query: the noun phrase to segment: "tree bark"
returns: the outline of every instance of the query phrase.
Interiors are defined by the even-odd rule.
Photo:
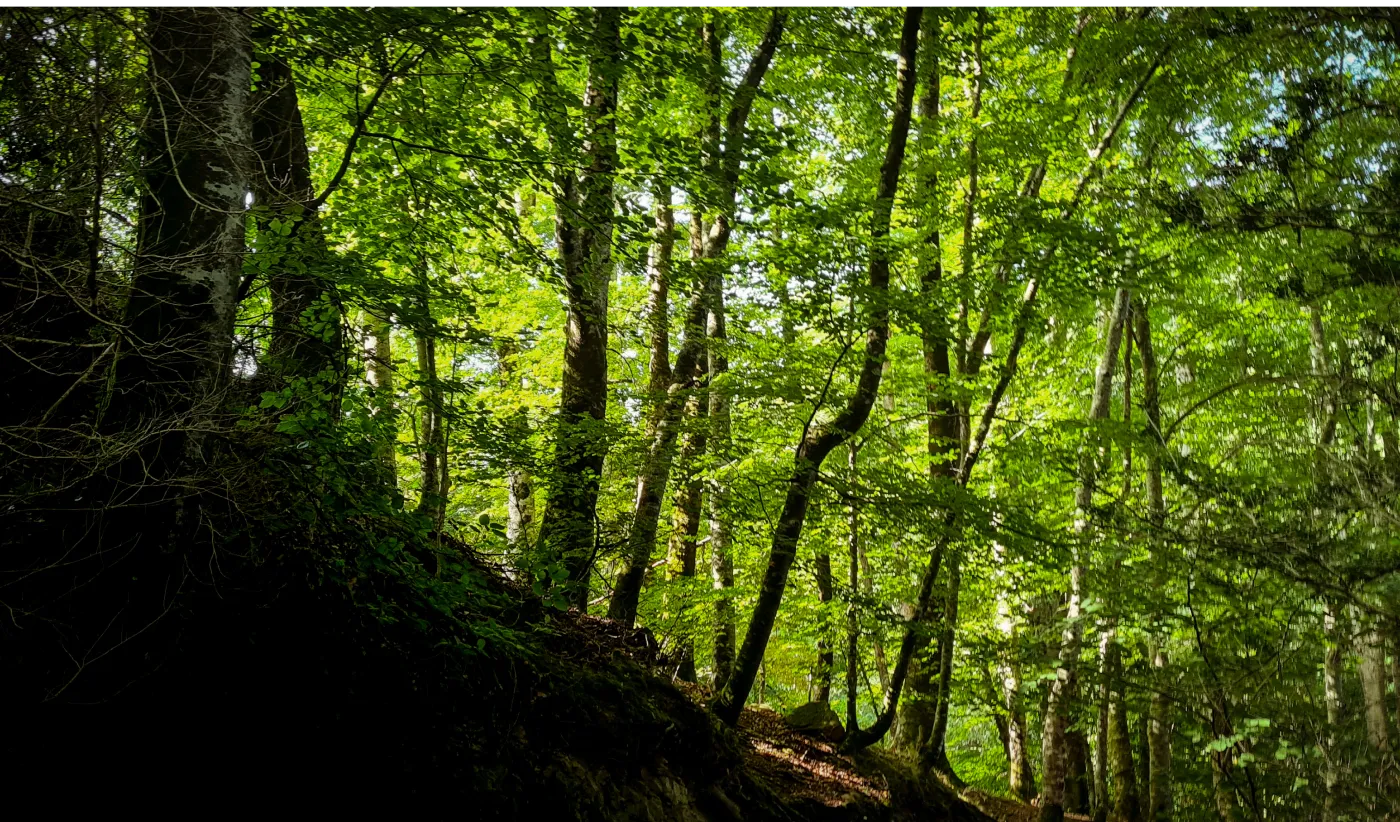
[[[684,414],[687,432],[682,439],[679,456],[680,470],[692,473],[676,492],[671,534],[668,546],[668,562],[672,579],[687,579],[696,576],[697,541],[703,514],[703,483],[695,473],[707,446],[706,427],[708,423],[707,397],[698,392],[691,395],[687,402]],[[692,643],[686,640],[681,649],[682,658],[677,676],[685,681],[696,682],[696,676]]]
[[[925,224],[920,284],[927,312],[921,323],[926,410],[928,415],[926,448],[930,459],[930,476],[936,481],[953,479],[960,457],[958,409],[951,398],[950,329],[941,305],[944,285],[941,237],[937,214],[939,195],[936,156],[930,147],[920,183]],[[916,669],[907,681],[912,698],[902,704],[895,744],[917,754],[920,758],[947,770],[942,738],[937,730],[940,712],[946,716],[945,690],[941,687],[943,666],[941,654],[936,665],[938,680]],[[926,69],[917,111],[922,139],[927,142],[938,132],[940,111],[940,66],[937,56],[937,11],[925,8],[922,33]],[[981,15],[979,11],[977,36],[974,41],[972,96],[972,116],[975,120],[981,104]],[[975,145],[970,150],[969,170],[975,185],[977,159]],[[926,652],[927,637],[915,650],[914,666]],[[969,266],[971,249],[966,247],[963,260],[964,270]]]
[[[1151,320],[1147,304],[1135,298],[1131,311],[1142,374],[1142,406],[1146,422],[1145,483],[1153,545],[1152,560],[1154,580],[1160,589],[1164,584],[1165,564],[1159,532],[1164,524],[1166,514],[1162,481],[1161,450],[1164,445],[1160,411],[1160,379],[1151,330]],[[1151,697],[1149,729],[1148,802],[1146,816],[1155,822],[1171,822],[1174,806],[1172,782],[1171,751],[1172,708],[1170,699],[1160,681],[1169,663],[1164,646],[1164,630],[1153,624],[1152,664],[1157,674],[1158,686]],[[1161,615],[1153,614],[1154,624]]]
[[[815,702],[828,703],[830,699],[834,658],[834,652],[830,638],[832,633],[828,615],[828,606],[834,596],[834,591],[829,552],[823,549],[818,549],[814,560],[816,582],[820,612],[818,629],[816,683]]]
[[[650,352],[647,406],[648,410],[648,437],[653,436],[659,423],[659,413],[664,406],[672,377],[669,348],[670,325],[669,310],[669,293],[675,234],[674,217],[672,207],[672,190],[669,184],[658,184],[655,188],[656,199],[653,236],[649,254],[648,271],[649,291],[647,309],[647,323],[650,340]]]
[[[1325,654],[1324,659],[1324,700],[1328,725],[1324,750],[1325,761],[1324,772],[1324,785],[1326,792],[1323,814],[1325,822],[1331,822],[1336,819],[1337,785],[1340,771],[1337,760],[1340,754],[1337,744],[1343,716],[1342,685],[1344,648],[1347,644],[1348,631],[1339,626],[1337,618],[1338,606],[1328,602],[1324,612]]]
[[[258,168],[255,177],[255,213],[258,217],[257,254],[272,257],[266,267],[272,307],[272,333],[268,353],[273,366],[284,380],[314,380],[316,385],[302,388],[308,398],[328,390],[335,409],[343,392],[344,346],[340,303],[323,274],[329,254],[311,173],[310,156],[292,68],[284,58],[262,43],[257,51],[259,90],[254,99],[252,125]],[[334,422],[339,415],[331,412],[326,419]]]
[[[1070,813],[1089,814],[1094,800],[1089,763],[1089,745],[1086,735],[1081,731],[1066,731],[1067,758],[1065,788],[1065,810]]]
[[[432,326],[430,305],[427,263],[425,258],[420,263],[418,306],[419,317],[417,326],[414,330],[421,401],[418,441],[420,468],[420,495],[416,510],[433,521],[435,530],[441,531],[446,509],[446,491],[442,471],[447,459],[442,382],[438,379],[437,366],[436,334]]]
[[[916,62],[920,10],[911,8],[905,12],[899,50],[897,87],[889,142],[881,168],[871,230],[872,249],[869,267],[869,283],[873,304],[863,360],[854,395],[839,415],[828,424],[813,426],[804,435],[796,452],[785,501],[773,536],[768,563],[750,623],[734,667],[734,673],[711,707],[725,724],[734,725],[752,687],[774,625],[803,528],[813,483],[826,456],[853,436],[865,422],[873,406],[881,378],[889,329],[889,309],[884,299],[890,279],[889,251],[885,247],[906,146],[916,82]]]
[[[1353,614],[1358,662],[1357,671],[1362,691],[1367,742],[1378,759],[1384,759],[1390,752],[1391,747],[1385,698],[1386,684],[1386,671],[1383,638],[1376,625],[1375,618],[1356,609]]]
[[[953,770],[946,754],[946,738],[952,686],[953,656],[958,620],[960,588],[960,558],[955,551],[948,559],[948,584],[944,609],[944,616],[939,645],[939,676],[934,727],[927,742],[919,754],[924,767],[935,769],[945,774],[956,787],[961,788],[965,785]]]
[[[654,550],[661,504],[669,476],[677,423],[685,402],[685,393],[695,385],[694,372],[702,360],[708,297],[716,288],[722,289],[722,270],[713,262],[726,254],[737,193],[739,165],[749,110],[781,37],[787,14],[780,11],[773,13],[768,31],[752,59],[725,119],[723,149],[718,145],[713,122],[707,142],[708,170],[717,172],[719,192],[711,230],[700,246],[705,264],[696,284],[686,322],[687,338],[678,355],[674,374],[654,427],[643,472],[639,475],[628,542],[628,563],[618,580],[609,607],[609,617],[630,626],[634,621],[646,570]],[[721,69],[719,43],[712,24],[707,24],[705,40],[712,56],[711,83],[717,83]],[[710,89],[711,103],[717,103],[718,95]]]
[[[1097,471],[1097,438],[1091,427],[1108,417],[1113,381],[1130,294],[1121,287],[1116,293],[1105,337],[1105,346],[1096,370],[1094,390],[1088,415],[1091,431],[1081,455],[1079,484],[1076,493],[1076,516],[1069,600],[1055,679],[1052,684],[1044,722],[1043,765],[1044,781],[1039,818],[1041,822],[1060,822],[1065,812],[1066,736],[1066,718],[1069,694],[1074,687],[1082,634],[1081,613],[1086,572],[1085,557],[1090,527],[1089,519]]]
[[[252,51],[247,18],[232,9],[150,9],[148,21],[150,105],[142,129],[144,159],[136,260],[126,312],[131,348],[124,353],[119,382],[126,403],[144,420],[159,419],[164,430],[141,470],[147,479],[166,480],[183,466],[200,463],[204,444],[200,420],[217,409],[230,376],[236,299],[245,248],[245,202],[252,170],[250,106]],[[185,416],[179,424],[164,423]]]
[[[1116,822],[1140,822],[1142,817],[1134,762],[1132,736],[1130,731],[1127,708],[1122,687],[1122,652],[1114,635],[1108,642],[1109,727],[1108,752],[1112,767],[1114,801],[1111,818]],[[1107,806],[1106,796],[1100,796],[1100,806]]]
[[[733,671],[737,630],[732,593],[735,584],[729,521],[729,484],[724,472],[731,457],[731,428],[727,382],[724,378],[728,371],[727,336],[724,294],[718,282],[712,282],[715,291],[710,299],[711,311],[707,323],[709,386],[710,449],[714,459],[715,468],[708,483],[708,525],[713,585],[720,592],[715,601],[714,630],[714,692],[722,692]]]
[[[858,727],[858,704],[859,684],[858,680],[860,624],[857,593],[865,593],[861,588],[861,564],[862,554],[860,538],[860,508],[853,498],[850,503],[848,522],[848,584],[849,598],[847,606],[847,633],[845,687],[847,700],[846,711],[846,728]],[[858,449],[852,442],[848,455],[848,466],[851,476],[855,477]],[[881,686],[885,686],[885,674],[881,672]]]
[[[581,150],[582,173],[575,180],[571,162],[560,164],[555,180],[556,237],[568,310],[559,420],[551,489],[542,520],[540,539],[546,561],[559,563],[567,580],[565,598],[582,612],[587,609],[589,580],[594,559],[597,498],[607,449],[604,429],[607,409],[607,320],[614,220],[613,194],[617,160],[616,108],[621,65],[620,8],[605,7],[594,10],[587,84],[583,104],[585,138]],[[560,153],[570,144],[561,123],[562,113],[554,112],[550,137]],[[538,39],[548,83],[552,87],[551,37],[546,33]],[[557,98],[557,91],[550,88],[547,96]]]
[[[392,491],[397,491],[396,439],[394,370],[392,348],[392,325],[388,320],[366,312],[366,334],[369,346],[366,375],[373,392],[374,413],[383,427],[374,446],[384,478],[385,487]]]
[[[1022,686],[1019,664],[1012,660],[1003,667],[1003,696],[1008,718],[1008,781],[1011,794],[1024,802],[1029,802],[1036,794],[1034,771],[1031,765],[1027,731],[1028,726],[1021,694]]]

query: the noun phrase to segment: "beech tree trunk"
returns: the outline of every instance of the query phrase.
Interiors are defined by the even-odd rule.
[[[1086,572],[1085,557],[1090,530],[1089,513],[1092,505],[1097,468],[1097,438],[1092,431],[1081,455],[1079,484],[1076,494],[1076,522],[1068,606],[1055,679],[1052,684],[1044,722],[1043,741],[1043,790],[1041,798],[1040,822],[1062,822],[1065,813],[1066,745],[1068,698],[1074,687],[1082,635],[1081,610]],[[1112,387],[1129,299],[1127,290],[1119,288],[1110,313],[1103,352],[1096,370],[1094,390],[1087,418],[1091,427],[1108,417]]]
[[[1089,744],[1086,736],[1082,731],[1070,731],[1066,734],[1067,756],[1065,797],[1065,810],[1070,813],[1087,814],[1091,811],[1094,800],[1093,788],[1090,770]]]
[[[873,305],[863,360],[854,396],[831,423],[812,427],[797,448],[785,502],[774,533],[769,558],[750,623],[734,667],[734,673],[711,706],[725,724],[734,725],[754,683],[774,625],[803,528],[813,483],[826,456],[853,436],[865,422],[873,406],[880,383],[889,331],[889,310],[883,298],[889,286],[890,262],[884,243],[889,234],[891,216],[906,147],[916,81],[916,60],[921,10],[911,8],[905,12],[899,49],[897,87],[889,142],[881,168],[871,228],[872,249],[869,267],[869,285]]]
[[[848,522],[848,583],[849,599],[847,605],[847,630],[845,687],[847,703],[846,708],[846,728],[855,728],[858,724],[859,682],[858,678],[860,625],[857,601],[857,592],[865,593],[861,587],[861,562],[862,554],[860,536],[860,509],[853,498],[850,504]],[[855,476],[858,450],[853,442],[848,451],[848,466],[851,476]],[[883,672],[880,685],[885,686]]]
[[[1336,787],[1339,780],[1339,766],[1337,759],[1341,754],[1337,747],[1338,733],[1341,727],[1343,713],[1342,686],[1344,649],[1347,644],[1348,631],[1339,626],[1337,618],[1338,608],[1335,604],[1328,603],[1324,612],[1324,631],[1326,638],[1324,665],[1324,699],[1328,727],[1325,744],[1324,786],[1327,793],[1324,803],[1324,821],[1336,820]]]
[[[732,102],[725,120],[723,148],[719,144],[716,109],[706,142],[706,167],[717,180],[719,192],[710,233],[700,246],[705,264],[700,267],[704,274],[697,280],[686,322],[686,340],[678,355],[673,378],[655,425],[643,471],[639,477],[628,539],[627,564],[617,582],[609,607],[609,617],[630,626],[635,620],[641,589],[654,551],[661,504],[668,481],[679,416],[685,404],[685,393],[695,386],[695,372],[704,354],[707,299],[717,287],[722,290],[722,269],[712,261],[722,258],[727,251],[740,171],[739,157],[744,143],[746,124],[751,105],[778,45],[787,14],[777,10],[770,19],[770,25]],[[706,24],[704,38],[712,56],[710,84],[716,86],[722,71],[720,44],[711,24]],[[719,97],[713,87],[708,95],[716,106]]]
[[[708,351],[709,389],[710,448],[716,467],[708,483],[708,526],[713,585],[720,592],[715,601],[714,632],[714,692],[723,691],[733,671],[737,633],[733,600],[734,573],[729,522],[729,485],[723,471],[731,456],[731,427],[728,392],[725,376],[728,371],[724,292],[716,281],[707,327]]]
[[[587,84],[583,102],[584,136],[581,159],[583,171],[576,180],[570,163],[561,164],[555,178],[556,239],[568,308],[559,420],[551,488],[542,520],[540,538],[546,562],[563,564],[567,600],[581,611],[587,610],[589,580],[594,559],[597,498],[606,454],[607,364],[607,319],[610,282],[613,274],[614,182],[617,160],[616,112],[620,66],[620,8],[606,7],[594,10]],[[558,106],[558,90],[548,89],[556,108],[551,136],[557,151],[569,145]],[[542,60],[552,87],[551,37],[540,37]]]
[[[960,558],[956,552],[948,560],[948,584],[945,602],[943,624],[939,644],[938,692],[934,726],[930,736],[919,756],[924,767],[936,769],[948,776],[954,785],[961,788],[964,784],[952,769],[946,754],[946,738],[951,697],[953,656],[958,620],[960,588]]]
[[[1036,794],[1034,771],[1031,765],[1028,747],[1027,722],[1021,693],[1022,687],[1019,664],[1012,660],[1003,667],[1003,696],[1007,713],[1008,735],[1007,747],[1009,788],[1012,795],[1024,802],[1029,802]]]
[[[447,490],[443,481],[443,469],[446,465],[447,451],[442,384],[438,377],[437,368],[436,334],[431,325],[427,263],[425,259],[420,262],[419,322],[414,330],[421,398],[418,438],[418,447],[420,467],[420,495],[416,510],[432,521],[436,530],[441,531],[445,515]]]
[[[149,44],[148,79],[151,99],[141,132],[144,154],[136,261],[125,315],[131,347],[124,352],[118,383],[125,403],[143,420],[160,419],[163,429],[141,469],[148,479],[166,480],[183,466],[200,463],[203,444],[201,419],[216,411],[230,376],[233,328],[245,246],[245,198],[250,186],[252,133],[250,113],[252,49],[247,18],[235,10],[211,8],[151,8],[145,34]]]
[[[936,216],[940,195],[936,162],[927,162],[920,182],[926,215],[920,284],[929,312],[921,322],[926,411],[928,415],[926,447],[930,458],[930,477],[935,480],[952,480],[961,458],[958,409],[953,399],[952,371],[949,354],[951,330],[946,316],[935,308],[943,304],[941,291],[944,287],[941,237]],[[948,704],[950,697],[952,648],[956,630],[956,572],[950,562],[950,580],[939,653],[934,666],[937,678],[917,669],[908,681],[913,699],[907,700],[901,710],[897,743],[907,747],[929,766],[952,773],[944,750]],[[932,9],[925,9],[921,36],[925,44],[925,74],[918,109],[920,132],[925,141],[931,140],[939,130],[940,102],[940,65],[937,59],[938,14]],[[972,105],[974,119],[980,109],[981,79],[981,15],[974,45]],[[915,665],[926,650],[927,641],[915,649]],[[970,162],[975,177],[976,153],[973,147]],[[968,268],[971,250],[965,248],[964,269]]]
[[[340,302],[325,279],[324,268],[329,256],[312,179],[308,146],[293,73],[287,61],[269,48],[260,45],[257,56],[260,88],[253,102],[253,137],[258,167],[254,179],[258,233],[257,254],[272,257],[267,267],[272,309],[272,334],[269,346],[270,363],[285,380],[315,380],[315,385],[302,389],[308,398],[328,389],[334,409],[343,391],[344,347]],[[334,421],[339,415],[332,412],[327,418]]]
[[[672,208],[672,188],[667,184],[659,184],[654,191],[656,199],[653,236],[649,252],[648,271],[649,291],[647,309],[647,324],[650,340],[650,351],[647,407],[648,411],[648,437],[654,435],[672,378],[669,348],[670,327],[669,306],[669,294],[675,236],[674,214]]]
[[[1122,685],[1122,656],[1121,647],[1113,636],[1109,639],[1108,650],[1109,717],[1108,752],[1112,770],[1114,799],[1111,818],[1116,822],[1140,822],[1142,816],[1133,753],[1133,743]],[[1100,796],[1100,806],[1107,806],[1107,796]]]
[[[703,512],[703,484],[700,478],[691,474],[676,492],[671,534],[668,546],[668,563],[672,579],[692,579],[696,573],[697,544]],[[683,418],[687,429],[680,448],[679,461],[682,471],[695,472],[706,449],[708,416],[707,400],[704,394],[698,392],[692,395],[687,402]],[[682,659],[677,676],[686,681],[696,681],[692,643],[686,640],[681,650]]]
[[[392,491],[397,489],[396,441],[394,370],[392,350],[392,326],[387,319],[366,313],[366,335],[369,344],[366,373],[367,380],[373,391],[375,414],[384,425],[383,434],[376,443],[375,448],[384,478],[385,486]]]
[[[1161,450],[1164,445],[1160,411],[1160,379],[1151,330],[1151,320],[1147,304],[1134,298],[1131,313],[1142,372],[1142,404],[1146,425],[1146,439],[1149,444],[1144,455],[1145,473],[1144,482],[1148,505],[1149,522],[1152,527],[1154,579],[1159,587],[1163,584],[1165,558],[1162,554],[1158,532],[1165,522],[1165,503],[1162,483]],[[1170,822],[1173,815],[1173,800],[1171,756],[1171,738],[1172,716],[1171,702],[1160,680],[1167,667],[1168,659],[1160,637],[1151,640],[1153,667],[1157,673],[1159,684],[1151,697],[1148,746],[1148,807],[1145,815],[1154,822]],[[1166,632],[1154,625],[1154,634]]]
[[[816,678],[815,702],[828,703],[830,699],[834,658],[834,651],[830,638],[832,634],[827,607],[834,597],[834,591],[829,552],[823,549],[818,549],[814,560],[817,591],[821,610],[820,616]]]
[[[1383,638],[1376,625],[1375,618],[1358,610],[1353,613],[1358,661],[1357,672],[1360,680],[1364,706],[1366,737],[1371,748],[1382,760],[1390,751],[1391,747],[1385,698],[1386,684],[1386,670]]]

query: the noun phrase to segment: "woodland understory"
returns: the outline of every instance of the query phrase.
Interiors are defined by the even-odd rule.
[[[1135,821],[1400,820],[1400,14],[1391,9],[981,8],[10,9],[0,9],[0,703],[14,717],[87,706],[70,728],[6,731],[5,754],[34,768],[277,787],[464,798],[479,817],[610,819],[942,818]]]

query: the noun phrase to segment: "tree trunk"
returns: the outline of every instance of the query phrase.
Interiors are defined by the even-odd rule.
[[[778,45],[786,15],[775,11],[767,33],[751,61],[741,87],[736,91],[725,121],[723,150],[718,144],[717,126],[718,112],[714,110],[706,144],[706,168],[718,177],[720,193],[710,233],[698,245],[704,261],[687,317],[685,343],[678,354],[675,371],[655,424],[642,474],[638,477],[636,497],[628,540],[627,565],[618,580],[609,607],[609,617],[630,626],[635,621],[640,592],[654,548],[662,500],[668,480],[678,420],[685,402],[684,393],[694,385],[694,372],[701,363],[708,300],[716,289],[722,292],[722,270],[715,262],[727,253],[732,215],[735,205],[739,171],[738,153],[742,151],[749,108]],[[720,70],[719,38],[714,34],[713,24],[705,24],[705,39],[712,57],[710,84],[717,84]],[[718,95],[712,88],[708,96],[713,104],[718,105]]]
[[[1108,818],[1108,779],[1110,752],[1110,703],[1111,699],[1110,662],[1113,629],[1111,623],[1101,633],[1099,653],[1100,670],[1093,764],[1093,773],[1095,801],[1092,816],[1094,822],[1105,822]]]
[[[1031,765],[1028,747],[1027,722],[1021,693],[1022,687],[1019,664],[1012,660],[1006,663],[1002,670],[1004,703],[1007,711],[1008,733],[1008,781],[1011,794],[1024,802],[1029,802],[1036,794],[1034,771]]]
[[[1086,735],[1081,731],[1066,731],[1067,757],[1065,787],[1065,811],[1069,813],[1088,814],[1094,801],[1089,763],[1089,745]]]
[[[707,440],[705,429],[708,423],[707,397],[698,391],[688,399],[684,414],[687,431],[682,440],[679,456],[681,470],[692,473],[676,492],[671,534],[668,546],[668,562],[672,579],[687,579],[695,577],[698,534],[703,514],[703,483],[695,473],[706,450]],[[687,640],[681,649],[681,663],[677,674],[683,681],[695,682],[696,676],[692,643]]]
[[[581,162],[583,169],[576,182],[570,161],[560,166],[555,182],[556,237],[568,307],[559,422],[551,489],[542,520],[540,539],[546,561],[560,563],[567,579],[566,600],[584,612],[596,543],[595,524],[598,493],[607,449],[605,431],[607,400],[607,318],[610,280],[613,272],[614,185],[617,157],[615,110],[621,73],[620,8],[605,7],[594,11],[587,85],[583,101],[584,133]],[[566,135],[550,134],[558,151],[569,143]],[[548,56],[552,41],[547,35],[540,40],[543,53]]]
[[[1386,671],[1383,638],[1376,625],[1375,618],[1356,609],[1353,614],[1358,662],[1357,670],[1363,698],[1367,742],[1378,759],[1384,759],[1391,747],[1385,698],[1386,684]]]
[[[1135,298],[1131,311],[1142,374],[1142,406],[1146,422],[1145,479],[1149,521],[1153,529],[1151,539],[1153,544],[1152,561],[1154,583],[1160,590],[1165,584],[1165,564],[1159,532],[1165,521],[1165,503],[1162,483],[1161,450],[1164,445],[1161,425],[1159,372],[1151,332],[1151,320],[1147,304]],[[1157,685],[1151,698],[1148,747],[1148,806],[1146,815],[1155,822],[1170,822],[1173,815],[1173,800],[1171,756],[1171,701],[1161,680],[1169,659],[1163,646],[1166,631],[1156,624],[1161,615],[1153,614],[1152,664],[1157,674]]]
[[[847,702],[846,709],[846,728],[858,727],[858,704],[859,684],[858,680],[860,627],[857,592],[862,592],[861,581],[860,509],[853,498],[850,504],[848,524],[848,584],[846,665],[845,686]],[[855,476],[858,449],[853,442],[849,449],[848,466],[851,476]],[[884,688],[884,676],[882,672],[881,679]]]
[[[267,267],[272,309],[272,334],[269,346],[270,363],[284,380],[314,380],[317,385],[303,387],[300,393],[310,398],[328,390],[335,408],[343,391],[344,347],[340,303],[326,281],[324,273],[329,254],[312,180],[309,155],[293,72],[286,60],[262,43],[256,56],[259,66],[259,90],[254,100],[252,127],[258,167],[255,177],[255,214],[258,218],[257,253],[270,258]],[[339,414],[330,413],[328,419],[334,421]]]
[[[366,334],[369,344],[366,378],[373,391],[374,414],[381,426],[375,449],[384,479],[385,487],[391,491],[397,491],[396,440],[394,369],[392,349],[392,326],[388,320],[366,312]]]
[[[198,419],[216,411],[229,378],[236,299],[245,248],[245,196],[249,189],[252,162],[250,108],[252,51],[247,18],[237,11],[212,8],[151,8],[148,22],[150,106],[144,120],[144,189],[141,197],[136,260],[125,317],[133,346],[125,352],[118,384],[138,417],[163,421],[188,416],[182,423],[166,427],[142,468],[143,481],[168,479],[183,466],[202,463],[203,437]]]
[[[647,310],[647,322],[650,339],[650,352],[647,406],[648,410],[648,437],[654,436],[672,379],[669,348],[670,321],[669,314],[669,294],[675,234],[674,217],[672,209],[672,189],[667,183],[656,186],[655,221],[648,266],[649,292]]]
[[[710,387],[709,393],[710,447],[715,467],[708,484],[708,523],[713,585],[720,592],[715,601],[714,630],[714,692],[722,692],[733,670],[737,632],[732,594],[734,578],[729,521],[729,484],[724,472],[731,455],[730,411],[726,378],[728,368],[724,292],[718,288],[712,296],[707,328]]]
[[[834,592],[829,552],[819,548],[814,559],[815,574],[820,612],[818,630],[816,684],[815,701],[825,703],[830,701],[832,673],[834,665],[834,652],[830,638],[832,634],[827,605],[833,600]]]
[[[960,588],[960,556],[954,551],[948,562],[948,585],[945,602],[943,624],[939,644],[939,658],[937,701],[934,726],[928,741],[919,754],[924,767],[935,769],[945,774],[956,787],[961,788],[965,785],[953,770],[946,754],[946,738],[951,697],[953,656],[958,620]]]
[[[446,443],[442,386],[437,373],[436,335],[432,327],[428,289],[428,276],[426,259],[420,262],[419,322],[415,330],[418,376],[420,384],[421,402],[418,442],[420,469],[420,494],[417,511],[430,519],[437,530],[441,530],[446,506],[446,489],[442,481],[442,468],[446,460]]]
[[[1327,730],[1325,746],[1324,786],[1327,794],[1324,804],[1324,821],[1331,822],[1336,819],[1337,784],[1339,779],[1339,764],[1337,760],[1341,753],[1337,746],[1339,732],[1342,726],[1343,707],[1342,694],[1343,658],[1349,632],[1337,620],[1338,606],[1329,602],[1324,612],[1324,630],[1326,639],[1324,662],[1324,698],[1327,720]]]
[[[518,458],[512,458],[506,474],[507,494],[506,542],[518,559],[529,549],[531,532],[535,517],[535,503],[534,484],[528,462]],[[520,385],[516,375],[516,359],[520,350],[514,340],[502,339],[497,341],[498,372],[503,387],[515,389]],[[512,451],[527,452],[531,431],[528,417],[524,409],[519,409],[504,422],[512,443]]]
[[[1084,593],[1085,557],[1090,529],[1089,514],[1092,505],[1097,466],[1097,437],[1091,427],[1108,417],[1114,375],[1130,294],[1124,289],[1118,289],[1110,315],[1103,352],[1096,370],[1094,390],[1088,415],[1091,432],[1081,455],[1079,484],[1076,494],[1076,515],[1069,602],[1058,660],[1056,677],[1051,687],[1044,723],[1043,764],[1044,781],[1040,815],[1041,822],[1061,822],[1065,811],[1066,721],[1068,695],[1074,686],[1082,633],[1081,608]]]
[[[704,354],[703,333],[707,312],[707,287],[698,284],[687,313],[685,342],[677,357],[675,377],[655,418],[655,432],[636,484],[632,520],[627,543],[626,564],[616,583],[607,616],[629,627],[635,622],[642,587],[654,550],[659,524],[660,513],[670,474],[675,442],[686,402],[700,382]]]
[[[863,425],[873,406],[882,374],[889,329],[889,310],[883,299],[889,285],[890,263],[885,241],[889,234],[892,210],[904,157],[914,94],[920,10],[912,9],[905,11],[899,51],[898,81],[889,142],[881,169],[872,222],[869,284],[872,295],[871,323],[866,336],[865,354],[855,392],[845,409],[828,424],[816,426],[805,435],[796,452],[784,505],[775,529],[768,562],[748,630],[734,666],[734,673],[715,701],[712,708],[725,724],[736,724],[765,653],[778,612],[804,524],[811,490],[822,462],[831,451],[851,438]]]
[[[1109,688],[1108,751],[1112,769],[1114,798],[1112,816],[1113,822],[1141,822],[1141,812],[1137,779],[1134,763],[1132,738],[1122,683],[1122,652],[1115,635],[1108,639],[1108,667],[1107,680]],[[1101,795],[1099,799],[1101,808],[1107,806],[1107,796]]]
[[[920,284],[928,314],[922,318],[921,329],[926,409],[928,413],[926,448],[930,458],[930,476],[936,481],[952,479],[961,455],[959,445],[959,413],[952,396],[949,338],[951,333],[946,316],[935,308],[943,304],[941,291],[944,287],[941,235],[936,217],[940,194],[933,146],[926,146],[929,161],[925,163],[920,182],[925,224]],[[927,648],[926,636],[920,635],[924,640],[915,649],[914,670],[907,682],[912,695],[901,708],[895,744],[948,771],[941,735],[937,729],[940,713],[946,717],[946,691],[942,686],[942,650],[935,666],[938,679],[918,668]],[[925,45],[925,74],[918,106],[920,136],[927,145],[938,132],[940,111],[940,67],[937,57],[938,20],[935,9],[925,9],[921,37]],[[980,18],[975,50],[973,88],[973,112],[980,108]],[[947,653],[952,654],[948,631],[944,629]],[[974,148],[971,163],[976,163]]]

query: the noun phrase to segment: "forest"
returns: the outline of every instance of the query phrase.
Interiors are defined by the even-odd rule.
[[[1125,822],[1400,820],[1400,11],[1382,8],[8,8],[0,9],[0,692],[8,717],[67,715],[64,730],[6,731],[5,755],[69,773],[193,780],[466,799],[469,818],[1087,820]]]

